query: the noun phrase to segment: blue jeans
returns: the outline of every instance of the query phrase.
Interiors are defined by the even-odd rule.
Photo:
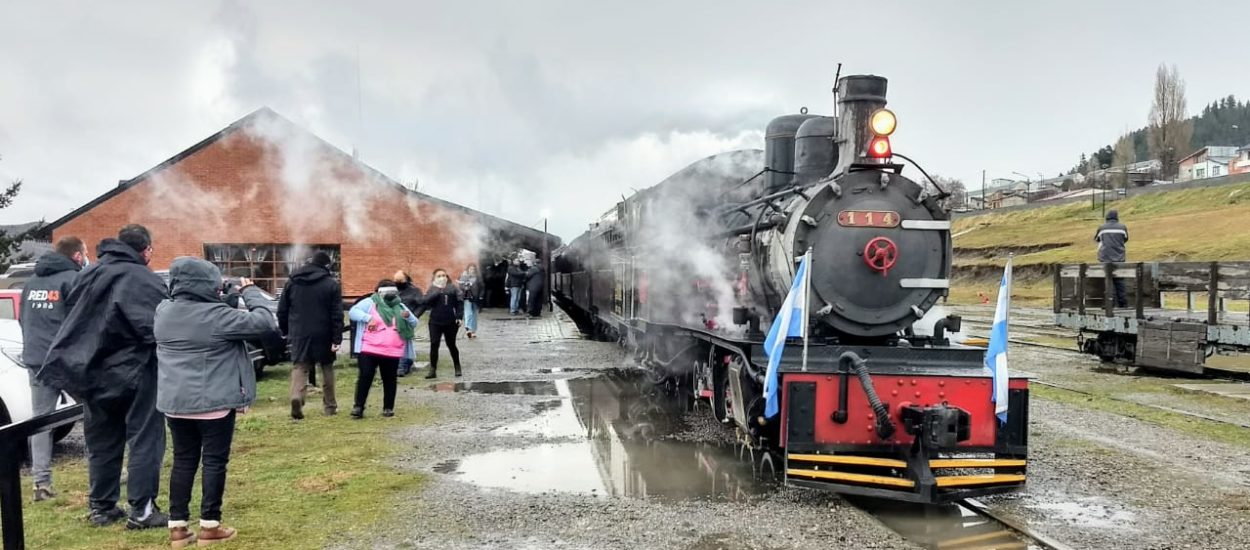
[[[398,373],[401,375],[405,375],[409,374],[412,370],[414,363],[413,359],[407,357],[403,357],[399,359],[398,368]]]
[[[477,332],[477,317],[479,305],[475,302],[465,300],[464,305],[464,321],[465,327],[468,332]]]
[[[513,287],[508,289],[510,296],[510,313],[515,314],[519,312],[520,299],[522,290],[520,287]]]

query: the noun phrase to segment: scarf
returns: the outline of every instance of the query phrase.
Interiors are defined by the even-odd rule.
[[[414,336],[414,329],[410,323],[402,319],[402,315],[404,308],[398,296],[394,295],[385,298],[379,293],[375,292],[372,298],[377,312],[387,326],[391,326],[395,328],[404,341],[412,340]]]

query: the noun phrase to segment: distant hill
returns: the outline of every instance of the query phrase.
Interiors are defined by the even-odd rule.
[[[952,300],[962,303],[974,299],[978,291],[993,295],[1008,254],[1015,254],[1014,263],[1017,284],[1012,293],[1024,302],[1049,303],[1052,285],[1047,266],[1056,263],[1096,262],[1096,247],[1092,236],[1103,221],[1101,208],[1093,209],[1088,201],[1062,205],[955,219],[953,226],[955,282],[952,286]],[[1250,183],[1221,186],[1144,194],[1108,203],[1106,208],[1118,210],[1129,231],[1128,261],[1205,261],[1250,259]]]

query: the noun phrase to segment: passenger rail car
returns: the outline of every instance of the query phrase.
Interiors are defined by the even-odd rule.
[[[597,335],[622,343],[655,378],[707,402],[713,415],[736,433],[744,454],[782,475],[788,484],[920,502],[939,502],[1017,489],[1025,483],[1027,458],[1028,382],[1020,377],[1009,380],[1007,421],[996,418],[992,377],[983,366],[984,350],[953,344],[947,334],[959,330],[959,317],[939,318],[927,332],[916,325],[948,291],[952,255],[946,195],[934,182],[920,183],[905,176],[889,141],[897,120],[885,107],[886,79],[860,74],[839,79],[835,91],[838,116],[786,115],[772,120],[766,131],[765,150],[730,151],[696,162],[656,185],[624,199],[579,237],[555,253],[552,281],[553,295],[567,311]],[[789,339],[778,368],[780,412],[767,416],[764,383],[769,361],[762,345],[789,292],[801,258],[810,251],[807,340]]]

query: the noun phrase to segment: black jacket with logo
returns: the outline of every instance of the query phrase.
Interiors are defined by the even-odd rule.
[[[26,282],[22,295],[20,320],[23,336],[22,361],[27,368],[37,368],[43,365],[49,348],[68,312],[65,303],[78,273],[81,268],[78,263],[60,253],[53,251],[45,254],[38,259],[35,268],[35,277]]]

